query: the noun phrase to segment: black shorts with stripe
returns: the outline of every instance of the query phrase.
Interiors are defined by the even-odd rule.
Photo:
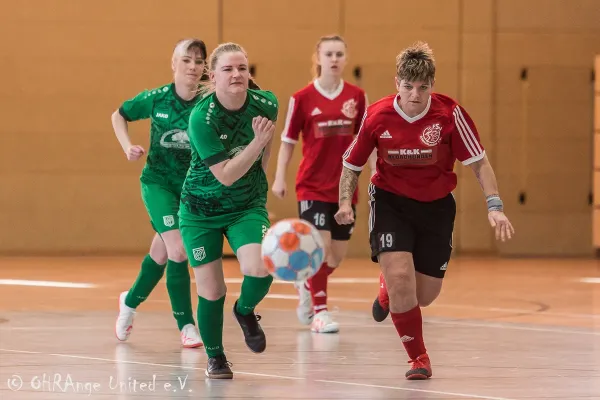
[[[456,209],[456,205],[453,195],[449,193],[446,197],[430,202],[422,202],[386,191],[370,184],[369,189],[370,202],[369,231],[372,262],[378,262],[378,256],[383,252],[410,252],[413,256],[415,270],[425,275],[440,278],[444,277],[450,258],[452,250],[452,239]]]
[[[350,240],[354,227],[354,223],[346,225],[342,225],[338,224],[334,217],[339,208],[338,203],[333,203],[318,201],[304,200],[298,202],[298,210],[300,218],[309,222],[315,226],[319,230],[330,231],[332,240],[345,241]],[[354,205],[352,206],[354,214],[356,220],[356,209]]]

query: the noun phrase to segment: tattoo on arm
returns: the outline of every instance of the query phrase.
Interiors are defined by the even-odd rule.
[[[355,171],[345,167],[343,167],[342,175],[340,181],[340,201],[351,200],[358,184],[358,180],[360,173],[359,171]]]
[[[475,170],[474,168],[474,173],[481,187],[483,188],[483,182],[481,178],[481,168],[476,168]]]

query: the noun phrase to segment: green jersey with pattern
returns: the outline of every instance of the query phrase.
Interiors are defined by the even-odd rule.
[[[191,159],[190,145],[187,131],[190,113],[199,100],[199,96],[189,101],[184,100],[176,94],[174,82],[152,90],[146,90],[123,103],[119,110],[124,119],[128,121],[135,121],[149,118],[151,122],[150,135],[150,144],[145,165],[140,178],[143,183],[150,184],[158,184],[168,188],[178,194],[180,193]]]
[[[262,154],[251,167],[247,173],[229,187],[221,184],[208,168],[236,156],[254,139],[254,132],[252,128],[252,119],[257,116],[263,116],[275,122],[278,114],[278,102],[274,94],[269,91],[249,89],[245,104],[239,110],[231,111],[224,108],[213,93],[200,100],[192,112],[190,118],[189,134],[192,150],[192,161],[182,191],[180,213],[184,218],[197,219],[234,213],[255,207],[266,207],[268,184],[265,172],[262,167]]]

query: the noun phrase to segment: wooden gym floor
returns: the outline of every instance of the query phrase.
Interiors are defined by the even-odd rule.
[[[349,260],[330,278],[330,308],[341,325],[340,334],[314,334],[296,321],[294,288],[289,284],[275,282],[267,299],[258,308],[268,343],[266,352],[256,356],[245,347],[240,329],[230,315],[232,305],[239,292],[241,277],[235,260],[225,261],[229,292],[226,303],[224,342],[235,374],[233,381],[207,381],[204,376],[206,357],[203,349],[181,349],[178,332],[170,311],[164,280],[138,311],[130,341],[120,344],[114,335],[118,293],[129,288],[138,271],[139,257],[115,258],[0,258],[0,399],[81,399],[85,398],[148,399],[182,398],[199,399],[499,399],[600,399],[600,263],[594,260],[574,259],[541,260],[456,258],[450,263],[442,294],[433,305],[423,310],[425,339],[433,365],[434,377],[427,381],[406,381],[407,355],[389,319],[379,324],[373,321],[369,312],[378,287],[378,267],[366,260]]]

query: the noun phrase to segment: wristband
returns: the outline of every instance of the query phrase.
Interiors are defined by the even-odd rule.
[[[486,199],[488,210],[488,212],[494,211],[498,211],[502,212],[503,210],[503,203],[499,196],[497,195],[491,195],[486,198]]]

